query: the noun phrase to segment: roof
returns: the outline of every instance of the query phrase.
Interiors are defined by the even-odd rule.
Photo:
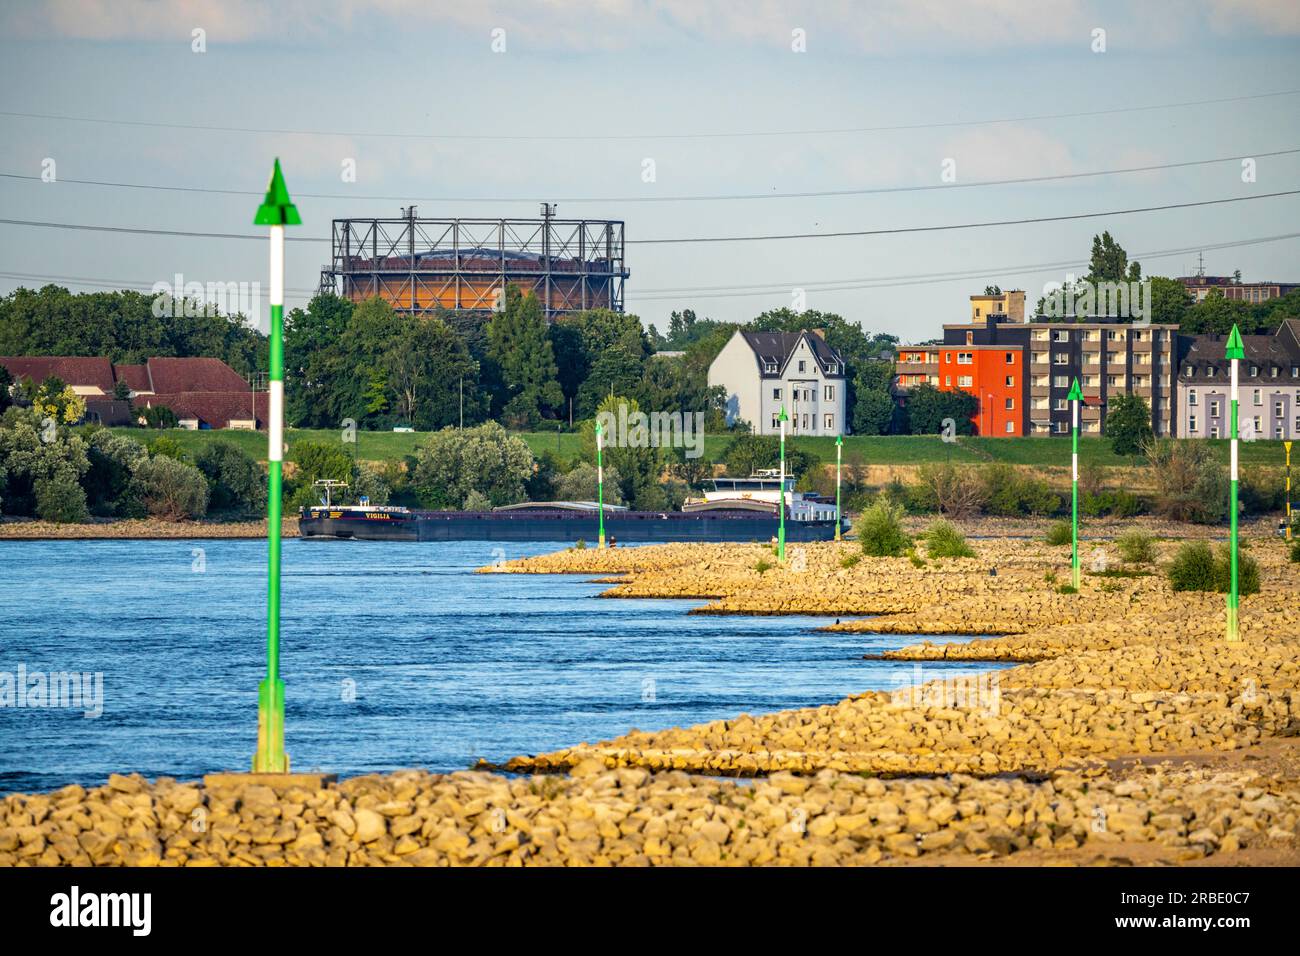
[[[0,363],[7,368],[15,382],[28,378],[38,385],[51,375],[55,375],[70,386],[97,387],[106,394],[111,394],[115,388],[111,363],[104,357],[19,356],[15,357],[0,357]]]
[[[124,382],[134,392],[145,392],[154,391],[146,364],[138,365],[113,365],[113,372],[117,381]]]
[[[186,392],[251,392],[250,384],[220,359],[203,357],[178,358],[168,357],[150,357],[147,362],[147,371],[155,393],[162,394],[172,394]]]
[[[805,330],[796,333],[780,332],[753,332],[741,330],[741,334],[757,358],[760,374],[764,377],[779,377],[784,371],[786,365],[799,343],[806,338],[812,350],[822,365],[823,373],[842,378],[844,374],[844,363],[842,357],[824,341],[821,335]],[[769,364],[775,364],[777,371],[768,371]],[[831,364],[835,367],[834,373],[826,370]]]
[[[1228,336],[1220,334],[1179,336],[1178,381],[1191,383],[1200,382],[1224,382],[1230,373],[1230,364],[1225,354]],[[1253,365],[1264,371],[1275,367],[1281,370],[1278,377],[1292,384],[1289,373],[1291,367],[1300,365],[1300,352],[1281,335],[1241,335],[1245,356],[1243,370]],[[1193,369],[1192,375],[1186,374],[1189,367]]]
[[[179,419],[195,419],[201,424],[216,429],[228,428],[231,420],[248,420],[256,412],[255,427],[261,428],[265,425],[267,416],[267,393],[246,391],[242,393],[227,391],[211,392],[187,392],[142,396],[133,401],[136,409],[164,406],[171,409]]]

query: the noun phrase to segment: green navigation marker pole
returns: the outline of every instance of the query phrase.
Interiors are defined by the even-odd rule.
[[[786,425],[788,418],[784,404],[778,417],[780,433],[780,480],[779,503],[778,556],[778,561],[785,562],[785,483],[785,445]]]
[[[597,418],[595,429],[597,460],[598,519],[598,548],[606,548],[606,540],[603,519],[603,429],[601,423]]]
[[[267,675],[259,686],[258,743],[251,767],[255,773],[287,773],[290,761],[284,749],[284,684],[280,678],[279,659],[282,464],[283,450],[283,308],[284,282],[284,226],[301,224],[301,219],[288,194],[277,157],[264,201],[256,213],[254,224],[270,226],[270,312],[268,440],[268,583]]]
[[[1078,481],[1079,477],[1078,448],[1080,421],[1080,403],[1083,397],[1077,376],[1073,382],[1067,397],[1071,404],[1072,426],[1072,586],[1077,591],[1080,586],[1080,568],[1078,544],[1079,537],[1078,506]]]
[[[842,451],[842,435],[838,435],[836,442],[836,484],[835,541],[841,540],[841,473]]]
[[[1227,608],[1227,642],[1239,642],[1238,609],[1239,604],[1238,575],[1238,489],[1239,467],[1238,437],[1239,393],[1239,360],[1244,358],[1244,348],[1238,327],[1234,324],[1226,346],[1225,357],[1230,360],[1231,376],[1230,447],[1230,585]]]
[[[1285,540],[1289,542],[1292,540],[1292,515],[1291,492],[1291,455],[1292,441],[1283,442],[1285,453],[1285,476],[1286,510]]]

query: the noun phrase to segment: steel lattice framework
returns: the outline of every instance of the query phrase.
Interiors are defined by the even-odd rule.
[[[418,218],[413,207],[403,218],[333,219],[331,261],[321,272],[320,292],[333,292],[358,302],[378,295],[400,311],[421,314],[443,309],[490,311],[501,306],[507,282],[538,296],[548,317],[594,307],[623,311],[625,282],[629,275],[624,258],[624,221],[605,220],[563,220],[548,216],[536,219],[466,219]]]

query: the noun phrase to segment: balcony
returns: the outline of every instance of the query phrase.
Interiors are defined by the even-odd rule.
[[[1043,386],[1036,385],[1031,386],[1030,393],[1031,398],[1045,398],[1049,397],[1051,391],[1050,386]]]

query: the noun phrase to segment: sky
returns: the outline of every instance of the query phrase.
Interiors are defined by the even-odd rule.
[[[1300,5],[1291,0],[1087,3],[1064,0],[897,0],[782,3],[771,0],[539,0],[533,2],[414,0],[177,0],[173,2],[10,0],[0,8],[0,215],[2,220],[255,235],[258,240],[139,235],[0,223],[0,293],[57,280],[75,291],[185,281],[266,283],[266,243],[251,221],[276,155],[304,220],[293,238],[327,238],[331,218],[396,215],[410,201],[426,216],[536,216],[539,200],[558,201],[558,215],[622,219],[628,232],[626,308],[663,330],[673,309],[733,322],[797,303],[912,341],[927,340],[968,315],[968,296],[989,284],[1026,289],[1031,304],[1048,283],[1085,270],[1092,235],[1106,229],[1153,275],[1189,275],[1202,249],[1206,273],[1300,282],[1300,238],[1272,239],[1300,231],[1300,194],[1104,217],[962,229],[932,227],[1089,214],[1300,190]],[[289,243],[286,302],[301,306],[317,286],[328,243]],[[810,238],[733,242],[637,244],[649,239],[790,235]],[[1077,174],[1182,163],[1197,165],[1095,176]]]

